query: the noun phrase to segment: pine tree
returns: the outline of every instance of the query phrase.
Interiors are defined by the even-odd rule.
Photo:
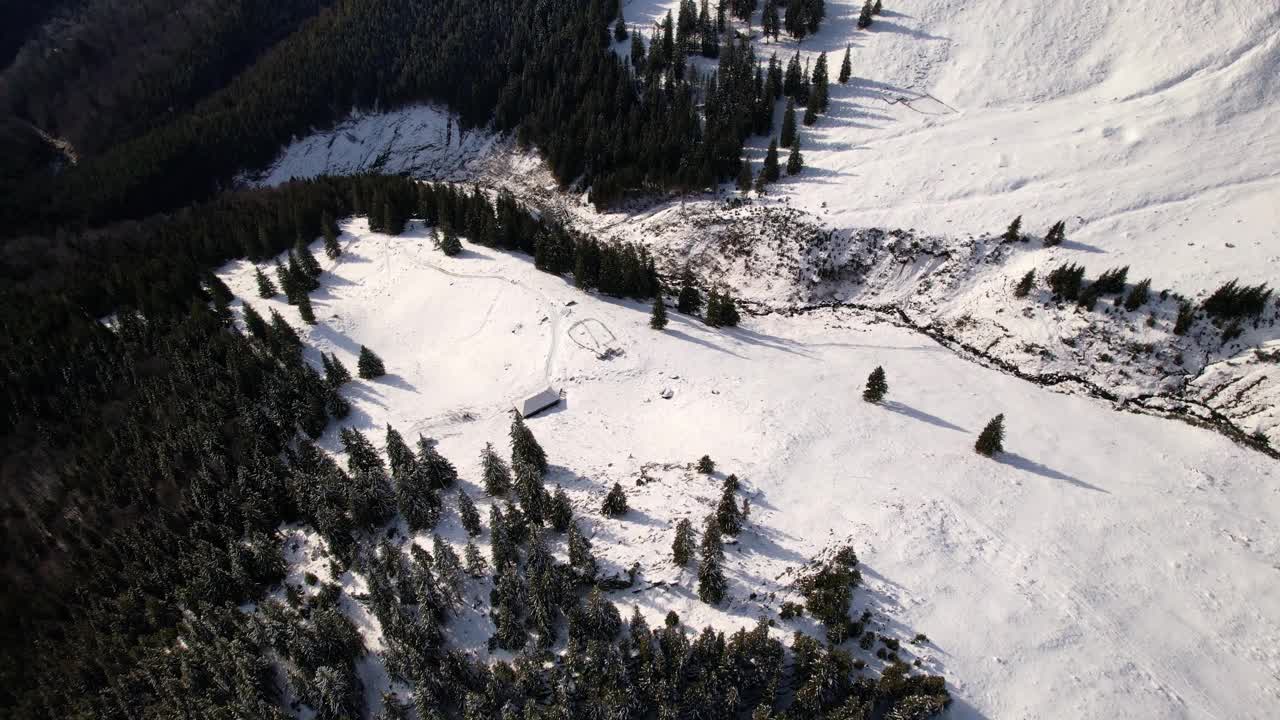
[[[633,32],[631,35],[631,41],[630,58],[633,70],[638,73],[644,68],[645,64],[646,55],[644,42],[639,32]]]
[[[871,25],[873,20],[873,9],[872,0],[866,0],[862,9],[856,26],[860,29],[865,29]]]
[[[721,532],[714,515],[709,515],[704,526],[700,557],[700,565],[698,573],[698,597],[705,603],[714,605],[723,600],[727,584],[722,569],[723,551]]]
[[[791,149],[786,168],[789,176],[793,176],[799,174],[803,168],[803,157],[800,150],[801,144],[798,134],[796,140]]]
[[[829,106],[829,79],[827,55],[824,51],[818,58],[815,63],[812,76],[812,88],[809,106],[816,107],[816,112],[825,112]]]
[[[762,15],[762,34],[766,39],[772,37],[776,42],[780,34],[780,21],[778,13],[776,0],[766,0]]]
[[[798,99],[802,83],[802,69],[800,62],[799,54],[797,51],[788,62],[785,72],[783,84],[783,91],[785,95],[794,99]]]
[[[709,475],[715,472],[715,462],[707,455],[703,455],[697,462],[695,466],[696,471],[700,473]]]
[[[301,319],[308,325],[316,325],[316,320],[311,303],[308,295],[302,294],[299,298],[298,306]]]
[[[259,297],[265,299],[274,297],[277,293],[277,289],[268,276],[259,268],[255,266],[255,272]]]
[[[838,79],[841,84],[846,84],[851,77],[851,46],[847,45],[841,66]]]
[[[722,533],[728,535],[735,536],[741,531],[741,517],[732,486],[726,485],[723,489],[721,498],[716,510],[716,522]]]
[[[459,239],[449,223],[444,223],[441,232],[440,236],[436,242],[438,248],[447,256],[452,257],[458,255],[462,250],[462,246]]]
[[[882,367],[878,366],[869,375],[863,395],[863,399],[870,403],[879,403],[883,398],[887,392],[888,388],[885,373]]]
[[[301,349],[302,341],[293,329],[273,307],[270,311],[271,319],[271,327],[270,331],[271,341],[275,347],[287,352],[295,352]]]
[[[620,43],[627,39],[627,27],[621,10],[620,9],[614,27],[614,41]]]
[[[468,574],[477,579],[482,577],[486,574],[488,567],[487,563],[474,542],[469,540],[464,549],[464,558]]]
[[[496,571],[501,572],[507,564],[515,562],[516,558],[515,547],[507,530],[506,518],[496,501],[490,507],[490,516],[489,520],[491,560]]]
[[[249,303],[244,303],[243,318],[245,326],[252,336],[263,342],[270,342],[270,331],[266,322]]]
[[[457,480],[458,476],[455,467],[435,449],[433,442],[420,435],[417,444],[416,462],[419,470],[430,487],[434,490],[439,490],[452,486]]]
[[[553,529],[562,533],[567,531],[573,519],[572,505],[563,488],[557,485],[549,503],[548,518]]]
[[[350,373],[336,356],[335,354],[329,354],[325,363],[326,377],[326,381],[329,386],[335,388],[339,387],[347,382],[351,379]]]
[[[687,518],[683,518],[678,521],[672,547],[672,554],[673,560],[678,566],[685,567],[691,559],[694,548],[694,535],[691,522]]]
[[[778,180],[780,176],[780,172],[778,156],[778,144],[776,139],[771,139],[762,170],[762,174],[767,182],[774,182]]]
[[[976,453],[989,457],[1003,451],[1002,443],[1004,435],[1003,422],[1004,418],[1003,414],[998,414],[984,427],[975,444]]]
[[[581,578],[588,581],[594,579],[597,569],[596,561],[592,552],[590,541],[581,532],[576,523],[570,522],[566,542],[570,568]]]
[[[432,555],[434,559],[434,567],[443,595],[451,609],[456,607],[461,603],[463,586],[463,569],[461,560],[451,546],[447,543],[437,534],[433,534]]]
[[[541,476],[537,469],[524,459],[516,459],[512,464],[515,491],[522,511],[528,521],[536,525],[542,525],[544,518],[544,497],[546,493]]]
[[[537,470],[540,476],[547,472],[548,464],[545,453],[518,412],[512,412],[513,417],[509,435],[511,443],[513,468],[517,463],[525,462]]]
[[[1059,221],[1053,225],[1045,236],[1043,243],[1045,247],[1049,247],[1061,245],[1065,239],[1065,221]]]
[[[296,239],[294,251],[299,259],[300,265],[306,274],[312,279],[317,278],[322,274],[322,268],[309,249],[309,245],[303,238],[300,233]]]
[[[1004,242],[1015,242],[1022,239],[1021,232],[1022,215],[1018,215],[1010,224],[1002,237]]]
[[[605,516],[612,517],[620,517],[626,514],[628,510],[627,499],[624,491],[619,483],[615,482],[612,488],[606,496],[602,505],[602,512]]]
[[[275,271],[280,290],[284,293],[289,304],[296,304],[298,295],[300,291],[299,286],[288,269],[284,266],[279,258],[275,259]]]
[[[342,253],[338,240],[338,227],[332,216],[326,211],[322,214],[321,223],[321,227],[324,239],[324,250],[327,257],[332,260],[336,260]]]
[[[366,347],[362,345],[360,349],[357,365],[358,373],[359,377],[363,379],[373,379],[385,375],[385,368],[381,359],[374,353]]]
[[[874,15],[880,15],[882,12],[882,5],[881,0],[874,0],[873,10],[872,11]]]
[[[1019,298],[1027,296],[1033,286],[1035,277],[1035,269],[1031,269],[1022,277],[1015,288],[1014,295]]]
[[[458,510],[461,523],[468,535],[473,537],[478,535],[482,532],[481,519],[475,504],[466,492],[461,487],[458,491]]]
[[[396,497],[387,478],[385,471],[379,466],[353,472],[348,488],[348,501],[352,519],[356,525],[369,529],[379,527],[387,522],[394,516],[396,508]]]
[[[817,117],[816,105],[812,102],[807,105],[802,121],[807,126],[811,126],[816,123]]]
[[[417,460],[412,451],[407,445],[398,431],[388,423],[385,434],[385,451],[393,480],[400,481],[410,474],[418,470]]]
[[[740,162],[739,171],[736,182],[737,189],[741,194],[745,195],[751,190],[752,182],[752,175],[749,162],[744,159]]]
[[[1129,311],[1136,310],[1148,301],[1151,279],[1147,278],[1136,284],[1130,291],[1126,297],[1124,304],[1125,309]]]
[[[655,299],[652,308],[651,316],[649,324],[652,329],[659,330],[664,329],[668,322],[665,303],[660,294]]]
[[[789,98],[786,105],[784,112],[779,140],[782,147],[790,147],[794,144],[797,135],[796,130],[796,110],[794,98]]]
[[[482,478],[485,491],[492,496],[503,496],[510,490],[511,482],[510,471],[506,463],[494,450],[491,443],[487,443],[481,454],[482,468]]]
[[[682,277],[682,285],[677,302],[677,309],[679,313],[690,315],[696,314],[701,310],[702,304],[701,294],[695,285],[692,273],[686,268]]]

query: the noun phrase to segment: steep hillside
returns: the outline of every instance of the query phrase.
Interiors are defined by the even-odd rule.
[[[654,627],[669,610],[694,627],[709,623],[728,632],[770,618],[780,639],[813,623],[779,616],[782,601],[798,600],[793,582],[799,564],[826,548],[849,541],[864,562],[865,585],[854,610],[871,609],[880,631],[898,638],[927,671],[945,674],[957,699],[951,717],[1135,717],[1267,717],[1277,702],[1280,627],[1269,609],[1280,602],[1275,463],[1206,430],[1113,411],[1094,400],[1058,394],[962,360],[925,337],[844,310],[747,320],[741,328],[717,331],[673,310],[665,332],[649,329],[647,305],[585,294],[523,259],[468,243],[455,259],[443,256],[417,221],[399,238],[369,232],[363,219],[344,224],[344,255],[324,273],[313,301],[318,324],[302,331],[310,360],[332,352],[351,368],[361,344],[380,352],[390,374],[343,390],[354,410],[342,423],[378,438],[389,424],[410,438],[425,434],[459,469],[462,487],[486,510],[478,458],[485,443],[503,444],[512,402],[548,385],[564,391],[561,405],[529,422],[553,464],[546,483],[566,489],[606,576],[640,564],[634,585],[607,594],[626,611],[634,604]],[[751,508],[742,533],[728,548],[729,597],[716,607],[698,601],[696,573],[670,562],[674,525],[681,517],[697,521],[714,508],[721,477],[737,473]],[[455,643],[481,651],[494,621],[480,601],[449,626]],[[972,452],[976,432],[997,412],[1008,420],[1007,453],[991,461]],[[320,545],[296,532],[291,583],[311,569],[327,577]],[[889,400],[877,406],[861,400],[863,380],[879,364],[889,374]],[[255,297],[253,265],[241,262],[220,272],[238,296]],[[601,500],[614,481],[624,486],[632,510],[617,520],[600,515]],[[370,655],[362,669],[371,703],[386,685],[381,655]],[[356,604],[350,606],[373,649],[383,648],[377,623]],[[467,539],[451,510],[439,529],[460,551]],[[692,472],[691,463],[705,453],[717,462],[715,479]],[[319,445],[341,456],[338,428],[331,426]],[[297,315],[280,300],[252,300],[256,308]],[[489,581],[468,581],[466,596],[484,598]],[[362,574],[337,577],[353,593],[364,589]],[[881,668],[873,654],[850,644],[851,653]],[[430,547],[430,534],[409,533],[409,541]],[[919,646],[905,643],[919,631],[929,638]]]

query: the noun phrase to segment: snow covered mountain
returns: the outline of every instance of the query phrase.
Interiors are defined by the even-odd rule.
[[[567,390],[564,407],[530,423],[558,465],[553,478],[573,496],[611,573],[641,563],[640,590],[615,593],[620,606],[637,605],[655,624],[670,609],[694,623],[735,629],[775,610],[793,589],[786,571],[848,539],[867,564],[865,602],[889,633],[929,635],[913,655],[953,684],[953,717],[1264,718],[1280,712],[1280,508],[1275,459],[1209,429],[1152,416],[1171,415],[1280,443],[1280,341],[1275,304],[1233,339],[1207,318],[1176,334],[1180,299],[1201,300],[1229,279],[1262,284],[1280,276],[1280,5],[1233,0],[1189,5],[1148,0],[1064,4],[1029,0],[893,0],[867,31],[855,29],[861,1],[829,0],[822,30],[801,42],[756,40],[756,55],[838,60],[850,45],[854,79],[831,87],[832,110],[802,132],[806,170],[743,202],[729,185],[699,196],[656,198],[603,214],[558,186],[539,158],[507,138],[476,131],[460,137],[445,113],[429,105],[360,117],[290,144],[271,167],[250,176],[266,185],[318,174],[384,170],[499,188],[604,240],[640,242],[652,249],[667,279],[689,266],[705,286],[730,286],[752,313],[741,329],[716,333],[679,315],[664,334],[653,334],[635,303],[584,295],[520,260],[471,245],[459,260],[441,257],[419,224],[399,239],[370,233],[361,219],[344,226],[348,251],[319,295],[309,348],[350,358],[361,343],[379,349],[395,377],[352,394],[358,426],[426,433],[470,476],[483,443],[501,439],[512,400],[550,384]],[[704,452],[744,479],[754,522],[731,552],[731,601],[718,609],[697,602],[688,573],[666,560],[675,521],[707,512],[717,486],[687,469]],[[1135,313],[1106,297],[1094,311],[1052,299],[1043,275],[1071,261],[1086,265],[1088,278],[1127,265],[1129,284],[1150,277],[1153,299]],[[995,464],[972,453],[972,437],[997,412],[1009,418],[1009,454]],[[858,399],[861,382],[877,364],[889,371],[893,402],[878,408]],[[648,28],[679,3],[638,0],[622,5],[632,28]],[[627,487],[635,512],[620,521],[594,512],[614,480]],[[222,273],[238,296],[252,296],[252,267],[235,263]],[[997,235],[1020,214],[1031,242],[1003,244]],[[1066,221],[1067,243],[1045,249],[1039,239],[1058,220]],[[1016,298],[1012,289],[1028,270],[1037,270],[1037,290]],[[747,153],[757,168],[769,139],[756,137]],[[487,637],[489,620],[478,615],[466,633]],[[379,689],[376,661],[368,670],[370,700]]]

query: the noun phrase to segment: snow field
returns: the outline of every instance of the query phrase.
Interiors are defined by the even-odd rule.
[[[507,452],[508,409],[518,397],[549,383],[566,391],[562,406],[528,421],[554,466],[546,482],[566,488],[606,575],[641,563],[636,587],[610,594],[626,615],[635,604],[655,623],[670,609],[692,626],[742,627],[791,598],[789,569],[838,542],[850,541],[863,561],[866,586],[855,593],[855,610],[871,607],[883,629],[905,641],[922,631],[932,642],[909,650],[931,671],[945,674],[957,699],[955,717],[1272,717],[1280,706],[1280,502],[1274,462],[1208,431],[1165,420],[1114,412],[1100,402],[1056,393],[964,361],[922,336],[845,311],[745,319],[743,328],[715,331],[673,311],[665,333],[647,328],[647,305],[580,293],[565,280],[536,271],[528,259],[468,244],[462,256],[445,258],[417,221],[399,238],[370,233],[363,219],[344,223],[344,256],[327,268],[312,299],[319,324],[307,329],[282,299],[258,300],[249,262],[231,263],[220,275],[263,314],[272,305],[300,328],[310,361],[333,351],[352,369],[361,343],[383,357],[390,375],[345,386],[354,411],[342,424],[361,428],[378,445],[388,422],[413,442],[418,432],[437,439],[486,519],[489,502],[479,488],[479,454],[486,441]],[[695,599],[695,568],[676,569],[668,558],[675,521],[689,516],[698,528],[719,494],[719,480],[729,471],[738,474],[753,510],[741,537],[726,548],[730,600],[714,609]],[[978,430],[995,413],[1006,414],[1008,453],[990,461],[971,451]],[[492,627],[477,611],[450,623],[454,642],[481,652]],[[869,405],[859,398],[866,375],[878,364],[887,369],[890,391],[884,406]],[[598,504],[614,481],[623,483],[633,510],[622,519],[601,518]],[[316,563],[304,536],[290,553],[291,581]],[[465,536],[451,510],[438,529],[460,552]],[[381,693],[378,658],[371,656],[363,670],[370,699]],[[687,467],[705,452],[718,463],[715,478],[696,475]],[[780,636],[813,626],[805,619],[777,622]],[[377,650],[377,622],[366,616],[359,624]],[[337,422],[319,444],[339,454]],[[467,596],[484,597],[488,587],[473,582]]]

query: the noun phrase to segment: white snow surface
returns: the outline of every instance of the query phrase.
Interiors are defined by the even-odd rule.
[[[1273,718],[1280,712],[1280,485],[1275,462],[1210,431],[1155,417],[1116,412],[1102,402],[1049,390],[961,359],[922,335],[845,310],[745,318],[742,328],[716,331],[673,311],[664,333],[648,328],[648,305],[580,293],[567,280],[536,271],[529,259],[471,245],[455,259],[442,256],[418,221],[399,238],[372,233],[360,219],[343,223],[344,255],[326,267],[312,301],[319,324],[307,328],[281,299],[257,300],[252,264],[233,262],[220,272],[234,292],[264,313],[273,306],[300,329],[310,362],[331,351],[352,368],[361,343],[381,354],[390,374],[344,387],[354,411],[342,424],[362,428],[377,445],[388,422],[412,442],[418,433],[437,439],[486,518],[488,502],[479,485],[479,453],[486,441],[504,449],[512,401],[549,385],[565,390],[562,404],[527,421],[554,465],[547,482],[565,486],[606,574],[641,563],[637,586],[610,594],[626,615],[634,604],[655,624],[672,609],[691,627],[742,628],[794,596],[790,571],[822,550],[850,541],[864,564],[865,586],[856,591],[855,612],[870,608],[878,630],[903,639],[906,658],[947,676],[957,718]],[[688,516],[700,527],[729,472],[738,474],[752,508],[744,533],[727,550],[730,599],[717,608],[697,601],[695,568],[674,568],[669,555],[675,521]],[[372,702],[386,686],[376,622],[355,604],[351,607],[373,653],[360,666]],[[451,623],[452,642],[480,653],[492,626],[473,608]],[[991,461],[972,452],[976,433],[998,412],[1007,418],[1006,452]],[[291,583],[307,568],[328,579],[309,534],[290,528]],[[620,520],[600,516],[600,501],[615,480],[625,486],[632,510]],[[877,364],[886,368],[890,390],[883,406],[860,398],[864,379]],[[437,530],[459,549],[466,539],[452,511]],[[804,618],[778,622],[777,637],[816,628]],[[705,453],[718,463],[712,478],[692,472],[692,462]],[[332,453],[340,451],[336,422],[319,443]],[[488,586],[471,580],[467,595],[484,598]],[[918,631],[930,637],[922,646],[905,643]]]
[[[245,174],[242,180],[259,185],[275,185],[294,179],[310,178],[320,175],[340,175],[366,172],[405,173],[447,179],[464,171],[470,161],[489,153],[496,136],[481,130],[460,131],[454,115],[434,105],[424,104],[386,112],[354,113],[333,128],[296,139],[285,147],[270,167],[258,172]]]

